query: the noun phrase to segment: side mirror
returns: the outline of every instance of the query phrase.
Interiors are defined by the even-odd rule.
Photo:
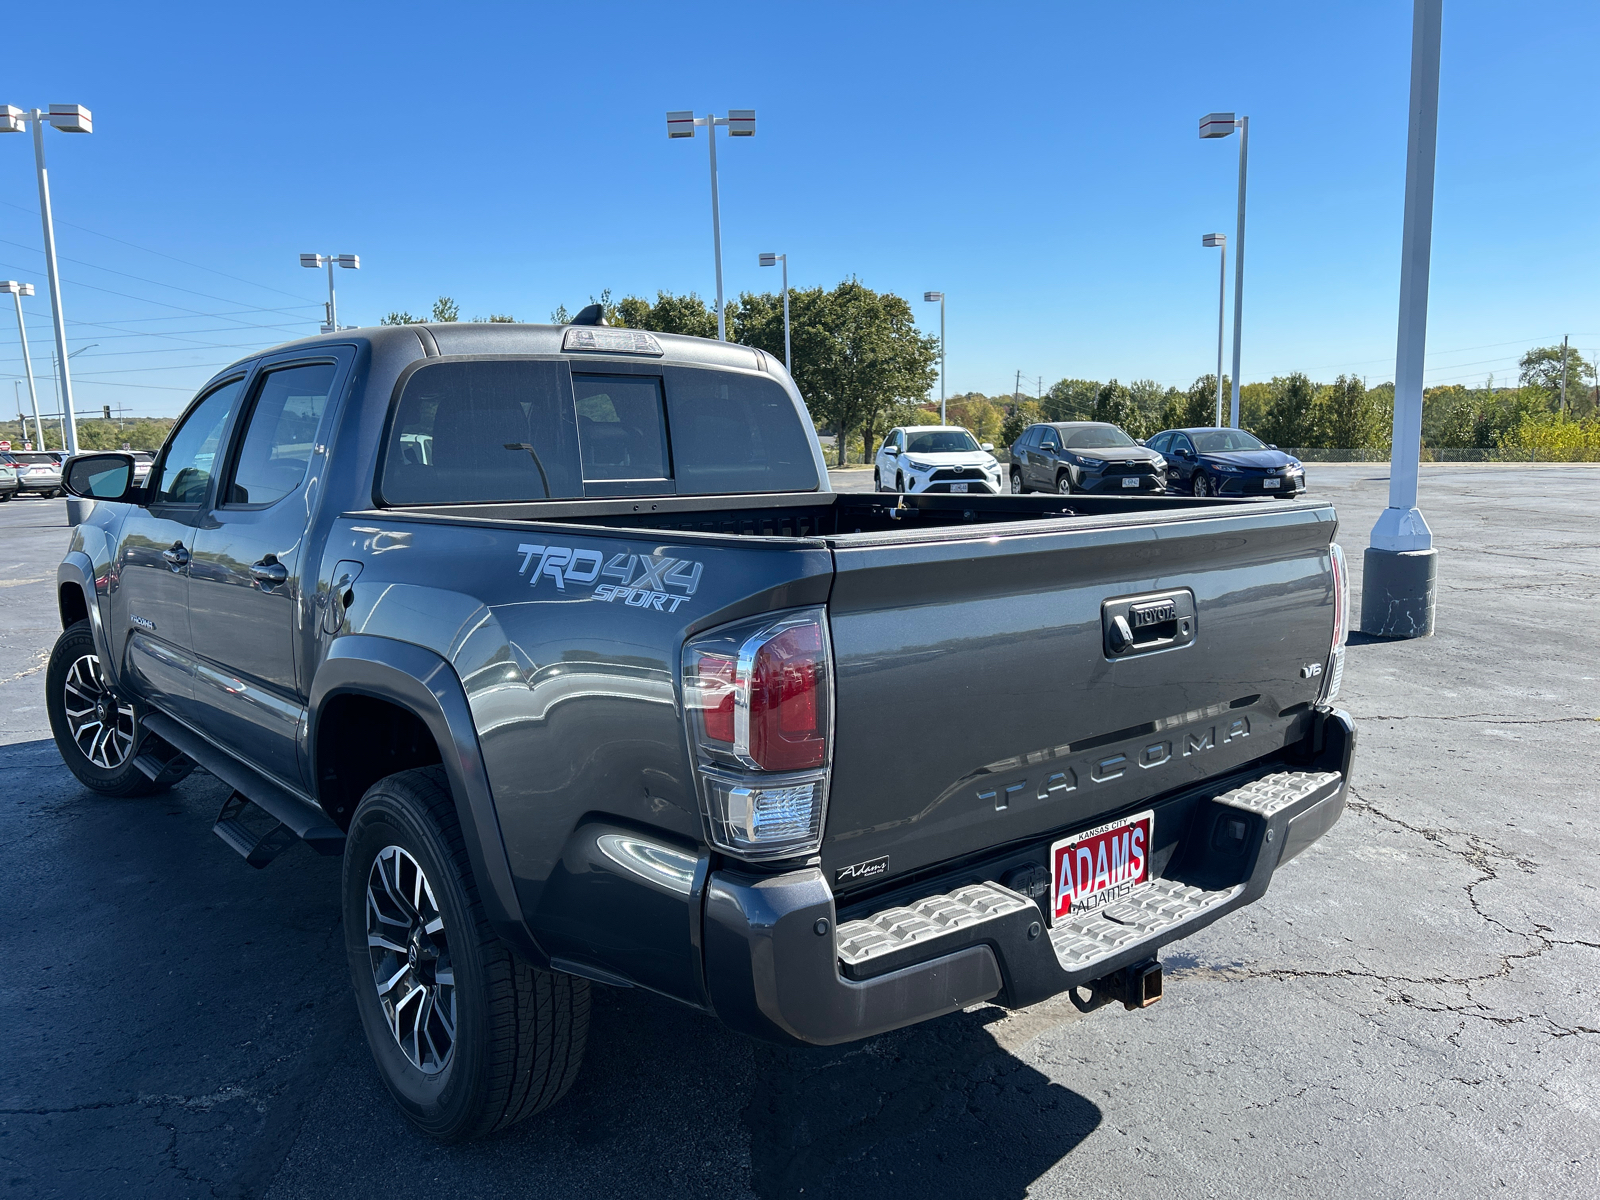
[[[63,482],[64,488],[72,495],[83,499],[129,502],[139,502],[141,490],[133,486],[134,462],[132,454],[109,452],[75,456],[67,461]]]
[[[1269,444],[1268,448],[1272,450],[1277,450],[1280,448],[1275,444]]]
[[[1175,452],[1176,456],[1180,458],[1187,459],[1194,457],[1193,452],[1186,448],[1178,448]]]
[[[1146,440],[1142,439],[1135,439],[1137,444],[1140,446],[1146,446]]]
[[[994,444],[989,442],[982,442],[979,447],[984,451],[991,452],[994,450]]]

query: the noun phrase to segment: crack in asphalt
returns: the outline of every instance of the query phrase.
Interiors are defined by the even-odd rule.
[[[1402,990],[1388,1000],[1422,1012],[1451,1014],[1502,1026],[1542,1022],[1552,1038],[1600,1036],[1600,1028],[1561,1024],[1546,1014],[1501,1015],[1474,997],[1474,986],[1509,978],[1518,964],[1536,959],[1557,946],[1572,946],[1600,950],[1600,943],[1549,937],[1550,928],[1536,923],[1531,931],[1516,930],[1484,909],[1476,894],[1476,888],[1500,878],[1495,859],[1532,875],[1538,866],[1533,860],[1517,857],[1475,834],[1414,825],[1384,811],[1351,788],[1347,805],[1353,811],[1364,812],[1420,837],[1478,871],[1478,877],[1464,886],[1468,903],[1478,918],[1509,936],[1534,943],[1527,951],[1502,954],[1499,968],[1487,974],[1462,976],[1410,977],[1353,969],[1311,970],[1287,968],[1264,970],[1239,967],[1177,968],[1170,973],[1177,976],[1204,974],[1236,979],[1364,979],[1387,985],[1458,987],[1466,992],[1466,1004],[1428,1004]],[[1453,846],[1447,838],[1466,838],[1466,847]]]

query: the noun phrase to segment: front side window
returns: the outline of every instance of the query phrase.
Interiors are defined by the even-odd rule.
[[[574,374],[573,379],[578,435],[585,481],[662,480],[671,478],[661,380],[653,376],[633,375],[606,376]]]
[[[1181,433],[1176,436],[1174,443],[1174,451],[1186,451],[1193,453],[1194,447],[1187,435]]]
[[[508,359],[429,363],[415,370],[407,379],[390,424],[378,492],[385,504],[412,504],[529,501],[583,496],[578,447],[567,365],[562,362]]]
[[[259,386],[225,502],[230,505],[269,505],[297,490],[306,477],[313,448],[337,368],[335,363],[313,363],[269,371]]]
[[[154,503],[197,504],[203,500],[216,464],[222,436],[243,384],[241,378],[227,383],[208,394],[189,414],[170,436],[160,464],[153,469],[148,486]]]

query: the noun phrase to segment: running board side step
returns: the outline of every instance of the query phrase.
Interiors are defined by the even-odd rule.
[[[345,835],[313,801],[290,790],[216,747],[188,727],[163,713],[151,712],[142,719],[145,727],[232,788],[322,855],[337,856],[343,853]],[[219,816],[217,832],[231,847],[241,849],[222,829],[224,814],[237,819],[238,813],[226,814],[227,804]]]
[[[159,786],[168,786],[178,783],[192,772],[197,764],[189,756],[169,744],[146,725],[147,731],[152,735],[146,738],[140,754],[135,757],[134,766],[153,783]]]
[[[257,869],[263,869],[297,840],[295,833],[281,822],[274,820],[239,791],[234,791],[223,804],[214,827],[213,832],[246,860],[249,865]],[[259,834],[243,820],[252,809],[271,820],[271,826]]]

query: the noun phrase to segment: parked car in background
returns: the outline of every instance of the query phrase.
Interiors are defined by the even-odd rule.
[[[1199,496],[1277,495],[1291,498],[1306,489],[1304,466],[1298,459],[1262,441],[1244,429],[1199,427],[1164,431],[1149,440],[1148,445],[1167,459],[1169,488]]]
[[[16,466],[0,457],[0,502],[8,501],[19,489]]]
[[[913,426],[893,429],[886,437],[875,459],[875,484],[878,491],[922,493],[964,493],[997,494],[1002,491],[1002,469],[992,453],[993,443],[979,443],[968,430],[960,427]]]
[[[63,475],[60,457],[55,452],[43,451],[13,451],[7,456],[17,468],[19,491],[33,493],[47,498],[64,494],[62,490]]]
[[[1114,424],[1095,422],[1061,422],[1030,426],[1011,448],[1010,489],[1015,494],[1035,491],[1137,493],[1166,491],[1166,463],[1159,453],[1140,444]]]
[[[137,486],[143,487],[146,483],[155,457],[152,452],[142,451],[135,451],[131,453],[134,461],[134,481]]]

